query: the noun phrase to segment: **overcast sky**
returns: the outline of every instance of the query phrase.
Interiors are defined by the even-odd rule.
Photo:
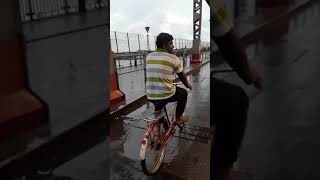
[[[193,40],[193,0],[120,0],[110,0],[110,25],[111,31],[146,34],[145,26],[150,26],[149,34],[155,36],[161,32],[167,32],[171,34],[176,38],[179,38]],[[209,7],[205,1],[203,0],[202,13],[202,26],[201,37],[202,41],[210,41],[209,37],[210,35],[209,21],[210,11]]]

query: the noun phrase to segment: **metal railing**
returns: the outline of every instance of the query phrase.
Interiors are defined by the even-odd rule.
[[[62,15],[66,15],[74,13],[84,12],[88,10],[90,10],[107,7],[109,2],[108,0],[19,0],[20,12],[22,22],[26,22],[31,21]]]
[[[128,33],[111,31],[110,33],[111,47],[113,52],[118,53],[128,53],[151,50],[151,51],[155,50],[156,46],[156,36],[149,36],[149,48],[151,49],[148,49],[147,44],[147,35]],[[174,43],[175,49],[183,49],[186,47],[187,49],[192,48],[192,40],[183,39],[179,38],[175,38],[173,41]],[[210,47],[210,42],[206,42],[204,41],[200,43],[202,47]]]
[[[148,50],[147,35],[130,33],[122,32],[111,31],[110,34],[111,48],[114,53],[114,58],[116,61],[116,67],[119,68],[135,66],[142,65],[144,64],[144,60],[149,50],[153,52],[156,48],[155,42],[156,40],[156,36],[149,36],[149,48]],[[175,48],[175,52],[178,57],[186,56],[190,56],[193,41],[191,40],[183,39],[179,38],[175,38],[173,41]],[[201,52],[207,59],[207,52],[209,52],[210,42],[203,41],[201,44]]]

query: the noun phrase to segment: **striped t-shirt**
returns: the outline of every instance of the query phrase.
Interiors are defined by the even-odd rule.
[[[146,59],[146,88],[147,98],[150,100],[160,100],[169,98],[175,94],[176,88],[173,84],[173,80],[176,78],[175,73],[180,73],[184,70],[181,62],[178,57],[174,55],[169,53],[163,49],[157,49],[156,51],[149,54]]]

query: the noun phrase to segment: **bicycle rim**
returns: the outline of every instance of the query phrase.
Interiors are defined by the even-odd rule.
[[[165,153],[165,148],[161,143],[161,138],[165,131],[163,127],[162,123],[157,123],[152,129],[149,137],[147,140],[147,144],[145,154],[145,159],[141,159],[141,165],[144,173],[148,175],[152,175],[156,173],[159,169],[164,159]]]

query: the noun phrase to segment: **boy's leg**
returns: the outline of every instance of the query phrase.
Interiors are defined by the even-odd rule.
[[[166,100],[169,102],[173,102],[177,101],[176,116],[176,121],[180,124],[186,121],[186,117],[184,116],[183,115],[187,102],[188,93],[185,89],[178,87],[176,87],[176,93],[171,97]]]
[[[164,100],[149,100],[150,102],[154,104],[155,108],[155,111],[158,111],[165,107],[166,104],[168,103],[166,99]],[[163,118],[159,121],[163,123],[165,129],[168,129],[169,127],[166,121],[165,120],[164,116]]]
[[[249,99],[247,95],[242,88],[223,81],[212,78],[211,81],[211,85],[210,89],[211,93],[210,108],[211,116],[210,120],[211,126],[215,126],[214,142],[212,146],[211,160],[212,164],[211,163],[212,173],[213,177],[218,177],[229,171],[233,164],[237,159],[239,150],[241,145],[244,134],[246,124],[247,114],[249,103]]]

